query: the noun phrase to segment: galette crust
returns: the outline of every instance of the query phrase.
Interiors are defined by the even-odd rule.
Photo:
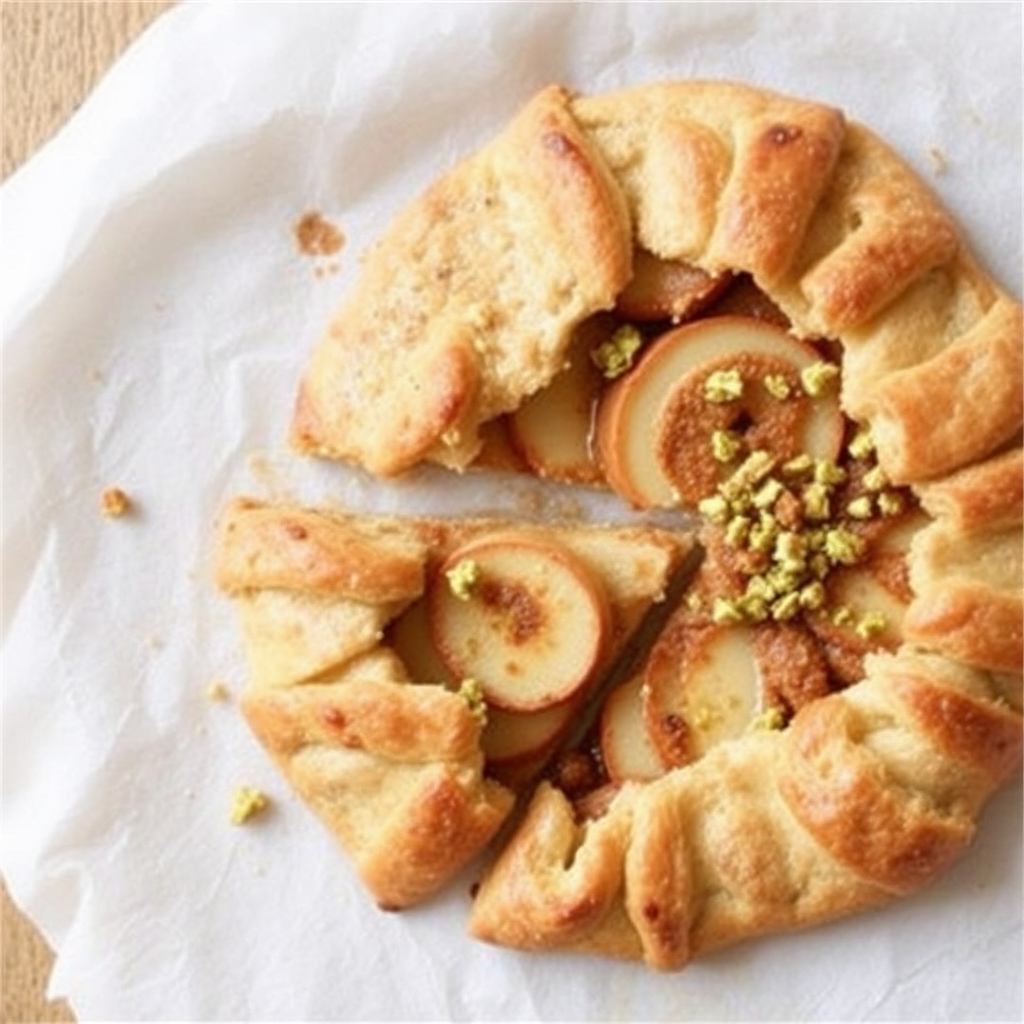
[[[582,823],[566,795],[544,782],[482,882],[471,911],[470,932],[484,941],[525,949],[570,949],[643,959],[657,969],[677,969],[702,952],[765,932],[802,927],[902,897],[932,882],[968,845],[987,799],[1020,765],[1022,640],[1022,307],[977,266],[949,215],[911,168],[872,132],[830,107],[728,82],[661,83],[588,98],[555,86],[539,93],[497,138],[442,177],[403,212],[369,255],[353,290],[313,354],[299,389],[290,438],[300,452],[353,462],[380,476],[394,476],[428,460],[463,470],[480,450],[479,430],[549,383],[563,367],[573,328],[598,311],[611,309],[630,276],[634,248],[707,271],[748,273],[801,337],[833,339],[843,347],[842,406],[848,417],[870,427],[886,478],[915,491],[931,521],[914,540],[908,560],[913,594],[897,652],[869,657],[862,681],[804,707],[783,732],[752,733],[652,782],[623,784],[602,816]],[[396,817],[381,833],[392,848],[410,848],[407,876],[387,889],[379,852],[355,854],[370,887],[390,906],[420,898],[482,846],[509,808],[489,786],[467,738],[473,727],[448,694],[439,694],[437,748],[396,784],[411,808],[450,807],[468,846],[440,865]],[[345,837],[360,810],[336,804],[334,746],[357,733],[327,729],[315,707],[330,691],[322,686],[292,686],[290,662],[313,679],[316,666],[262,650],[261,610],[249,632],[257,686],[246,713],[293,781]],[[347,541],[315,569],[289,546],[287,524],[268,525],[283,542],[267,563],[259,537],[225,566],[225,586],[286,616],[295,612],[276,588],[312,578],[304,604],[363,585],[346,567]],[[353,641],[319,640],[324,663],[365,656],[416,576],[399,545],[380,579],[364,583],[383,602],[352,631]],[[390,697],[405,681],[373,679]],[[370,758],[386,756],[359,732]]]
[[[435,893],[484,848],[509,815],[515,792],[484,774],[483,723],[466,700],[434,679],[413,679],[386,632],[389,625],[419,597],[446,556],[473,538],[504,535],[513,525],[518,535],[538,535],[567,549],[599,579],[610,605],[609,663],[622,653],[652,605],[662,600],[670,579],[693,543],[688,537],[648,527],[539,526],[486,518],[444,519],[369,516],[238,498],[225,507],[220,519],[215,568],[217,584],[238,606],[251,679],[240,701],[247,722],[285,777],[348,853],[363,883],[382,907],[400,910]]]

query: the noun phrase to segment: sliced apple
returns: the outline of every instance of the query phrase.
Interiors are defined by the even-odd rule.
[[[865,525],[864,534],[869,544],[867,556],[855,565],[833,570],[825,582],[826,600],[823,609],[807,616],[807,623],[817,637],[831,669],[843,684],[851,685],[863,679],[865,657],[874,651],[896,649],[902,638],[902,621],[912,597],[906,558],[913,538],[919,530],[930,521],[924,513],[915,508],[891,519],[876,520]]]
[[[742,736],[760,711],[761,687],[754,649],[752,628],[739,625],[690,625],[681,621],[675,625],[652,652],[646,671],[642,693],[644,719],[650,740],[665,768],[673,768],[697,760],[715,745]]]
[[[730,280],[730,273],[713,275],[683,261],[662,259],[645,250],[636,250],[634,254],[632,278],[617,300],[616,311],[622,319],[640,322],[668,320],[678,323],[695,315],[727,288]]]
[[[451,554],[430,583],[427,598],[431,634],[440,658],[455,679],[476,679],[488,704],[511,711],[535,711],[567,701],[589,681],[609,642],[612,618],[602,586],[580,561],[562,548],[529,534],[491,535],[472,542]],[[453,589],[449,578],[470,581],[464,586]]]
[[[618,685],[608,697],[601,711],[599,730],[601,756],[609,779],[614,783],[652,780],[664,774],[665,769],[657,750],[652,743],[645,723],[642,699],[643,672]]]
[[[803,393],[799,382],[800,372],[820,362],[821,354],[811,345],[789,335],[779,327],[749,318],[728,316],[698,320],[668,332],[652,342],[634,369],[608,389],[599,406],[596,433],[597,446],[608,483],[636,508],[692,506],[712,492],[717,482],[734,468],[717,460],[711,441],[716,432],[728,430],[741,436],[740,452],[760,448],[787,459],[801,453],[833,460],[841,450],[845,428],[835,389],[813,400]],[[707,401],[704,385],[715,371],[737,372],[742,380],[742,394],[733,401]],[[766,380],[779,377],[787,382],[790,396],[782,400],[770,392]]]
[[[591,357],[591,352],[610,339],[619,324],[611,316],[599,315],[585,321],[578,327],[568,353],[568,365],[549,385],[524,402],[508,419],[511,443],[525,464],[539,476],[560,482],[593,485],[603,482],[603,475],[594,456],[592,441],[594,413],[603,382],[602,374]]]
[[[448,669],[441,660],[434,645],[430,629],[425,601],[420,600],[413,603],[389,628],[390,644],[404,664],[411,679],[418,683],[453,685],[455,681]]]
[[[482,746],[488,765],[488,773],[505,784],[515,788],[530,780],[542,767],[563,737],[578,711],[578,701],[571,700],[532,712],[516,712],[488,706],[486,725],[482,735]]]

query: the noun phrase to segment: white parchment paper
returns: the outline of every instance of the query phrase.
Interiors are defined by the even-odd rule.
[[[232,610],[212,591],[208,568],[211,524],[225,499],[242,492],[340,500],[364,509],[514,508],[522,492],[518,483],[474,493],[461,482],[427,473],[388,490],[345,468],[314,466],[288,455],[284,439],[299,370],[365,248],[401,203],[439,171],[489,137],[534,90],[554,80],[591,92],[664,77],[733,77],[837,104],[887,137],[932,183],[965,227],[980,258],[1009,290],[1021,293],[1021,6],[1015,3],[387,5],[186,3],[163,18],[122,60],[59,137],[2,187],[4,492],[3,871],[13,893],[60,951],[50,991],[69,997],[82,1020],[389,1020],[1021,1020],[1021,786],[1013,784],[990,804],[970,853],[932,890],[897,906],[798,935],[750,943],[663,977],[632,965],[516,954],[472,943],[463,933],[471,872],[426,908],[384,916],[367,901],[329,836],[289,794],[247,733],[233,703],[209,701],[205,688],[219,678],[237,693],[243,677]],[[327,215],[349,238],[337,268],[297,252],[291,226],[309,208]],[[273,797],[273,811],[250,829],[228,825],[229,796],[237,784],[259,785]],[[99,493],[111,484],[127,489],[136,506],[122,521],[99,516]]]

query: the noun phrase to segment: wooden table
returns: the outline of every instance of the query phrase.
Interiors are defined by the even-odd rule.
[[[3,88],[2,179],[10,175],[62,126],[125,47],[157,17],[173,5],[174,0],[98,0],[71,2],[5,0],[0,5]],[[34,926],[14,906],[4,885],[2,909],[2,1020],[11,1024],[18,1022],[61,1022],[75,1019],[66,1003],[48,1001],[44,996],[54,957]]]

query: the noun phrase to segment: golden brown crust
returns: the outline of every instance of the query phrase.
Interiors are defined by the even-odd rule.
[[[539,94],[500,137],[434,183],[397,221],[367,256],[359,280],[316,351],[301,386],[292,427],[292,441],[300,451],[356,461],[380,475],[394,475],[427,458],[464,467],[479,449],[478,427],[545,385],[562,368],[574,325],[592,312],[611,306],[630,275],[630,227],[626,207],[593,146],[570,115],[566,91],[552,87]],[[509,300],[501,301],[510,284],[518,290]]]
[[[423,590],[423,549],[408,538],[389,536],[355,521],[335,518],[319,510],[269,508],[239,498],[226,509],[222,517],[216,576],[219,587],[228,592],[250,589],[277,589],[327,592],[369,603],[381,603],[413,599]]]
[[[567,800],[550,786],[538,791],[517,836],[503,850],[475,899],[470,932],[482,940],[529,949],[566,948],[640,958],[660,969],[677,969],[702,952],[758,934],[801,927],[889,901],[932,881],[970,841],[980,806],[1019,763],[1022,740],[1019,715],[996,698],[986,675],[905,652],[872,660],[865,682],[802,709],[788,731],[752,733],[742,741],[717,747],[701,760],[649,784],[624,786],[602,819],[579,825]]]
[[[917,488],[923,507],[936,518],[944,518],[953,528],[966,534],[1017,526],[1024,520],[1024,449],[1019,446],[969,466],[945,478],[921,485]]]
[[[479,449],[479,428],[546,385],[562,367],[573,326],[598,310],[610,309],[629,279],[634,247],[705,271],[749,275],[802,338],[830,338],[842,347],[842,409],[871,429],[886,478],[917,491],[932,522],[915,537],[908,560],[912,593],[896,654],[870,657],[847,690],[806,704],[784,732],[745,735],[647,785],[625,784],[596,819],[580,822],[567,796],[543,784],[479,890],[470,921],[474,936],[525,949],[569,948],[644,959],[659,970],[679,967],[702,952],[757,934],[807,925],[891,900],[932,882],[969,844],[981,807],[1021,760],[1019,677],[1022,669],[1021,429],[1024,418],[1021,308],[975,264],[950,216],[912,170],[882,140],[835,109],[732,83],[690,82],[645,86],[605,96],[576,97],[557,87],[542,91],[497,139],[442,178],[404,212],[369,256],[363,274],[311,360],[299,392],[291,437],[300,451],[353,461],[380,475],[394,475],[426,459],[464,468]],[[412,844],[443,806],[473,835],[471,807],[496,807],[476,768],[452,791],[447,767],[434,765],[408,789],[421,803],[422,817],[394,818],[386,832],[393,849]],[[260,721],[274,746],[293,692],[288,675],[322,673],[336,643],[323,642],[312,659],[257,657],[266,678],[256,699],[273,701]],[[380,589],[387,605],[348,633],[347,657],[374,650],[372,635],[405,598],[399,586]],[[270,583],[294,581],[311,565],[286,544],[263,572]],[[316,792],[323,765],[294,755],[287,770]],[[323,561],[323,591],[345,578],[343,557]],[[408,542],[435,546],[450,528],[437,523]],[[358,855],[365,876],[381,887],[382,861]],[[280,612],[276,607],[249,631],[252,646]],[[431,872],[424,851],[409,860],[436,881],[451,865]],[[298,730],[314,753],[324,746],[309,723]],[[342,832],[356,811],[327,808]],[[223,582],[242,593],[238,575],[229,567]]]
[[[364,884],[382,906],[393,910],[416,903],[436,891],[488,843],[510,811],[515,794],[486,775],[482,724],[467,700],[435,679],[412,679],[386,630],[399,614],[422,595],[428,579],[451,553],[475,538],[507,536],[512,525],[499,520],[410,518],[356,515],[237,499],[222,513],[217,554],[217,581],[238,605],[251,677],[241,703],[247,722],[285,776],[349,854]],[[611,615],[607,658],[618,656],[652,604],[662,598],[670,578],[691,544],[688,538],[645,527],[544,527],[515,523],[516,533],[540,537],[565,549],[599,580]]]
[[[511,808],[513,793],[482,778],[481,723],[462,698],[439,687],[412,686],[372,679],[350,680],[345,682],[269,691],[250,691],[243,699],[243,710],[251,728],[300,794],[350,854],[368,889],[383,908],[396,909],[415,903],[436,890],[475,855],[497,830]]]
[[[843,693],[809,704],[782,735],[744,737],[646,786],[626,786],[600,819],[580,827],[556,792],[544,791],[485,882],[474,905],[470,930],[480,938],[532,949],[560,946],[643,958],[656,967],[677,967],[705,949],[764,931],[803,926],[915,891],[942,873],[971,840],[980,806],[1021,760],[1019,698],[1004,704],[1005,680],[980,671],[987,668],[1019,676],[1022,668],[1021,473],[1021,309],[975,266],[950,218],[927,189],[891,150],[864,127],[842,123],[835,154],[792,247],[727,246],[721,204],[737,171],[764,158],[765,137],[744,130],[753,120],[750,104],[763,103],[784,124],[780,99],[697,82],[577,101],[576,110],[604,152],[629,201],[639,246],[708,270],[747,271],[803,335],[837,338],[844,349],[843,401],[848,413],[871,426],[881,464],[891,481],[915,485],[935,522],[918,536],[909,559],[913,596],[902,631],[909,644],[935,654],[924,659],[909,645],[892,658],[869,658],[866,677]],[[778,229],[756,193],[773,182],[754,174],[745,184],[768,232]],[[827,143],[821,140],[803,168],[826,167]],[[829,124],[826,113],[801,111],[797,123],[819,125]],[[735,118],[743,119],[744,131],[728,130]]]

